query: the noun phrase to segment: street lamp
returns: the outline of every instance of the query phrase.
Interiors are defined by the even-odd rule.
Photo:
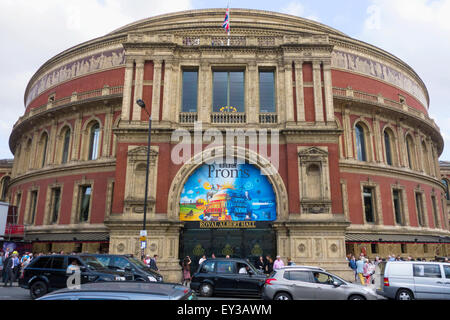
[[[151,116],[146,109],[146,107],[145,103],[142,99],[138,99],[136,102],[147,114],[149,117],[148,124],[149,122],[148,135],[147,154],[146,175],[145,185],[144,206],[143,226],[142,230],[146,230],[146,219],[147,210],[148,188],[148,182],[149,170],[150,154],[151,132],[151,124],[152,120]],[[144,255],[144,250],[142,250],[141,256],[142,254],[142,259]]]

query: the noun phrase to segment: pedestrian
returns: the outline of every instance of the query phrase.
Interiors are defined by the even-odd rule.
[[[285,266],[283,261],[282,261],[280,256],[277,256],[276,259],[273,264],[273,269],[275,270],[283,268]]]
[[[226,255],[226,259],[230,259],[230,256],[228,255]]]
[[[183,265],[183,285],[188,287],[191,281],[191,277],[190,268],[191,260],[189,256],[188,256],[184,258]]]
[[[267,263],[266,264],[266,270],[265,268],[266,274],[271,274],[273,271],[273,262],[274,264],[273,260],[270,255],[267,255],[266,258]]]
[[[14,281],[17,279],[18,279],[21,266],[20,260],[18,256],[19,256],[19,253],[16,251],[14,251],[13,254],[13,263]]]
[[[375,267],[376,266],[381,262],[381,260],[379,256],[376,256],[374,263]]]
[[[78,265],[78,261],[76,259],[72,259],[72,260],[66,270],[66,274],[72,274],[80,271],[80,269]]]
[[[143,261],[148,267],[150,265],[150,261],[151,261],[150,255],[146,255]]]
[[[368,285],[372,282],[371,281],[372,272],[374,272],[374,266],[371,261],[370,259],[366,259],[363,268],[363,274],[365,278],[365,284]]]
[[[206,255],[204,255],[199,259],[199,263],[197,264],[201,265],[206,259]]]
[[[153,258],[151,260],[149,266],[150,268],[156,271],[158,271],[158,267],[157,266],[156,261],[158,257],[159,256],[155,254]]]
[[[4,263],[5,261],[4,252],[0,252],[0,275],[4,283]]]
[[[291,258],[288,258],[288,264],[286,265],[290,266],[294,266],[295,265],[295,261],[294,263]]]
[[[15,281],[13,267],[14,269],[13,255],[9,255],[5,262],[5,272],[6,274],[4,282],[4,286],[6,287],[8,282],[10,283],[10,286],[12,286],[12,283]]]
[[[357,280],[357,269],[356,260],[354,255],[351,255],[351,256],[348,266],[349,264],[349,267],[353,270],[354,274],[355,283]]]
[[[212,252],[211,258],[214,259],[216,258],[215,254],[213,253]]]
[[[389,255],[389,257],[388,261],[395,261],[396,260],[395,255],[391,254],[393,255]]]
[[[266,262],[265,264],[264,260],[262,256],[260,256],[255,265],[257,269],[258,270],[262,272],[266,271],[265,270]]]
[[[360,258],[357,262],[356,260],[357,274],[358,276],[361,284],[363,285],[365,284],[364,275],[363,277],[364,271],[364,257],[362,256],[360,256]]]

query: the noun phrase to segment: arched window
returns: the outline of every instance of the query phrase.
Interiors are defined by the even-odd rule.
[[[414,152],[415,150],[413,141],[410,135],[407,135],[406,140],[406,146],[407,152],[408,164],[410,169],[414,169],[415,167],[415,154]]]
[[[6,198],[8,191],[9,181],[10,183],[10,178],[11,177],[7,176],[3,178],[2,183],[1,199],[4,201]]]
[[[385,129],[384,134],[385,149],[386,163],[389,165],[393,165],[392,154],[391,138],[387,130],[386,131]]]
[[[62,154],[61,162],[62,164],[67,163],[69,154],[70,140],[71,130],[68,128],[67,128],[64,133],[62,137],[63,137],[63,141]]]
[[[99,150],[100,127],[98,123],[96,123],[90,128],[89,141],[89,149],[88,160],[94,160],[98,158]]]
[[[40,157],[41,157],[40,166],[43,167],[45,166],[47,158],[48,137],[48,136],[46,132],[44,132],[41,137],[40,142],[40,148],[41,152]]]
[[[359,124],[358,123],[355,127],[356,139],[357,159],[361,161],[367,161],[366,143],[365,139],[365,135],[364,128]]]
[[[449,188],[449,184],[447,180],[446,179],[442,179],[442,183],[445,185],[446,199],[449,200],[450,200]]]

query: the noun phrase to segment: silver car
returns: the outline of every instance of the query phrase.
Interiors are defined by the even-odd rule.
[[[376,293],[375,289],[357,284],[350,283],[320,268],[296,266],[298,267],[289,267],[276,270],[269,276],[263,288],[263,299],[270,300],[377,300],[383,298]]]

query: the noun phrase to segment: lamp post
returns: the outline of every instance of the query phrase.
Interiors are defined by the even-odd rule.
[[[144,205],[143,226],[142,230],[146,230],[146,217],[147,211],[148,189],[148,183],[150,156],[151,131],[151,124],[152,120],[151,116],[146,109],[146,107],[145,103],[142,99],[138,99],[136,102],[147,114],[149,117],[148,124],[149,122],[148,134],[147,153],[146,174],[145,186]],[[142,247],[141,257],[143,260],[144,256],[144,250]]]

